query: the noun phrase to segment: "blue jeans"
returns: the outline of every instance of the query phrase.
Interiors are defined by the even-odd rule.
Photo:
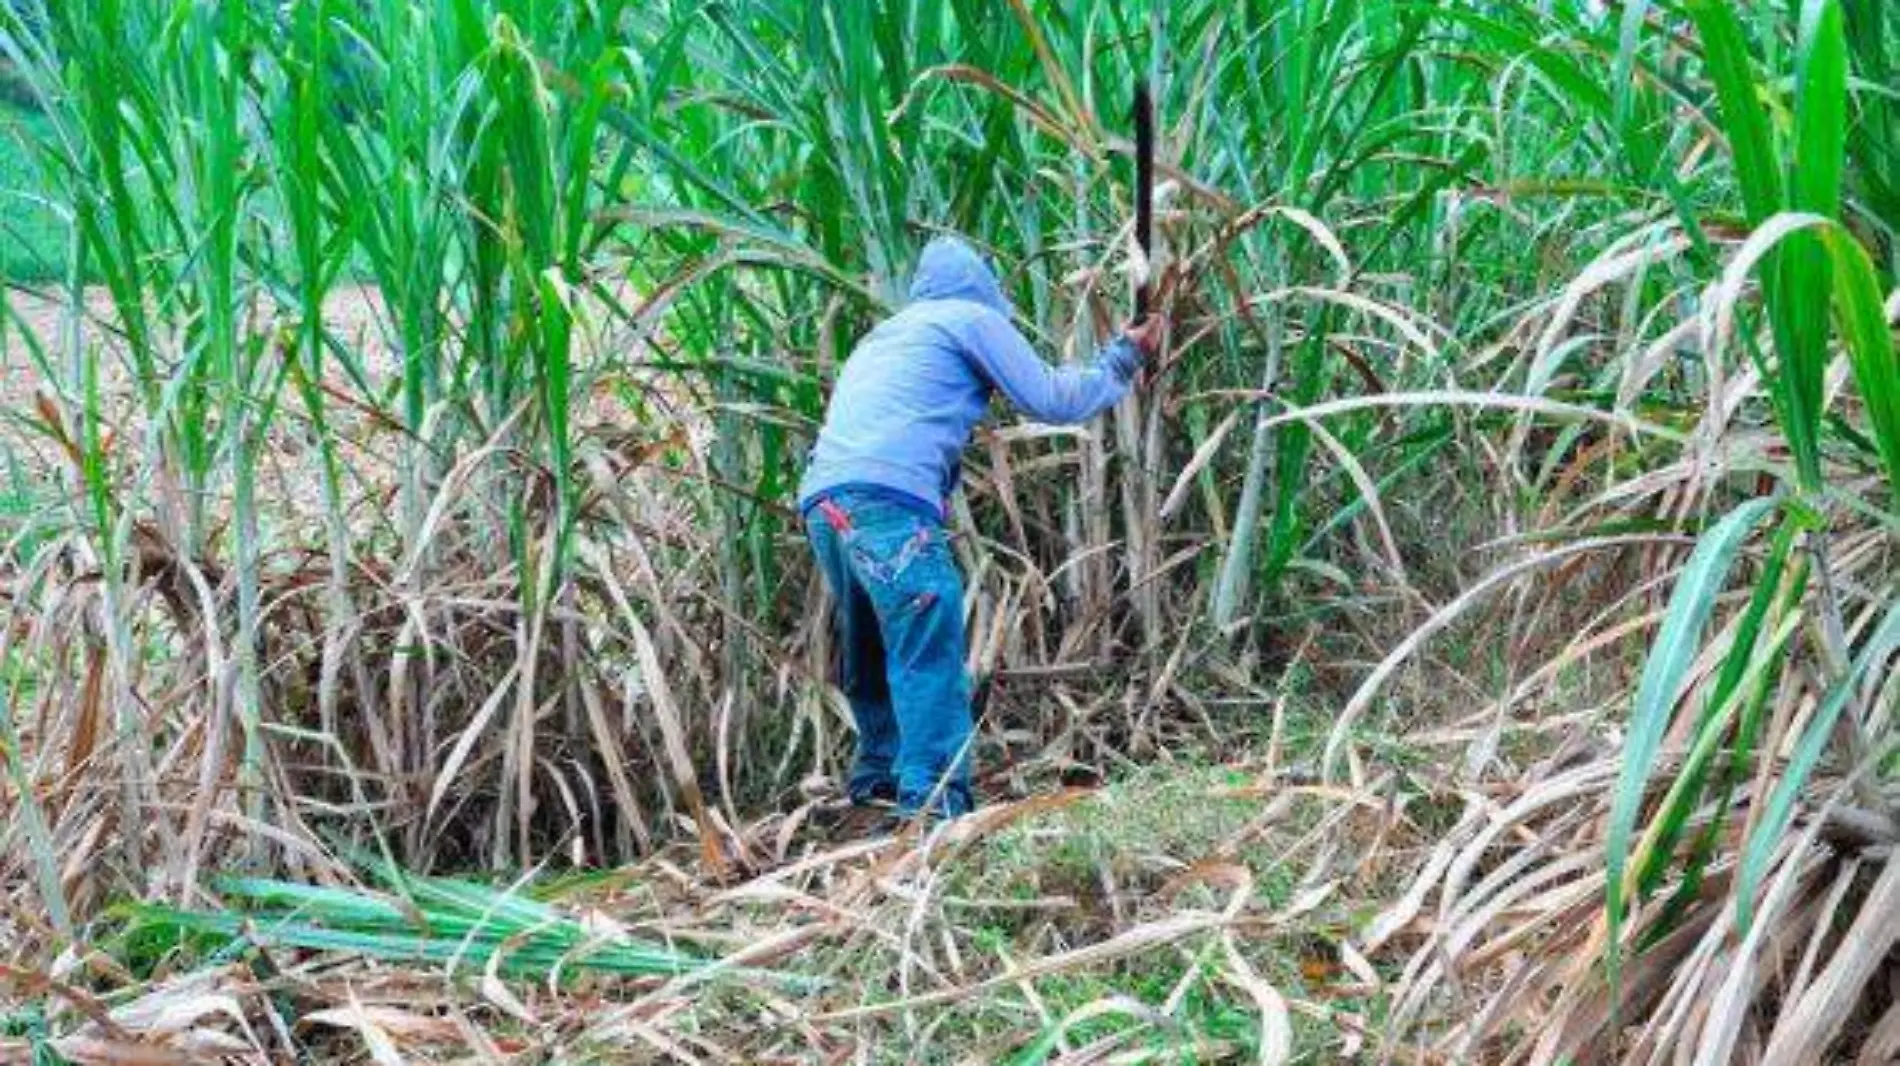
[[[940,523],[913,508],[874,493],[844,488],[829,491],[807,511],[806,527],[816,561],[832,594],[841,655],[839,684],[850,704],[858,731],[856,757],[847,790],[858,801],[893,792],[904,815],[924,810],[955,817],[972,809],[968,749],[972,731],[969,681],[964,670],[963,585]]]

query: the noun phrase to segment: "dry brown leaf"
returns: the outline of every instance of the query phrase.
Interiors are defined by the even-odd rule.
[[[151,1043],[80,1035],[51,1040],[51,1046],[63,1058],[79,1066],[190,1066],[195,1060],[183,1049]]]
[[[511,1017],[528,1024],[537,1024],[538,1020],[525,1004],[520,1001],[500,978],[498,972],[499,966],[507,949],[504,947],[491,955],[484,969],[480,984],[483,998]]]
[[[1822,1054],[1842,1030],[1843,1022],[1861,999],[1868,982],[1875,978],[1896,942],[1900,942],[1900,855],[1889,855],[1881,875],[1861,905],[1852,927],[1845,933],[1833,957],[1787,1017],[1775,1028],[1763,1057],[1763,1066],[1798,1066]]]
[[[1178,915],[1134,927],[1110,940],[1039,959],[1022,966],[1019,970],[965,986],[955,987],[891,1002],[871,1004],[816,1016],[813,1021],[826,1022],[865,1018],[962,1001],[999,986],[1056,973],[1081,969],[1115,960],[1221,926],[1226,919],[1218,915]]]
[[[1869,1031],[1864,1041],[1855,1066],[1889,1066],[1900,1061],[1900,1000],[1890,1005],[1884,1014]]]
[[[453,1043],[462,1040],[462,1035],[452,1018],[423,1014],[392,1006],[357,1004],[314,1011],[300,1016],[298,1022],[335,1028],[356,1029],[366,1023],[374,1025],[397,1042],[410,1040],[429,1043]]]
[[[387,1024],[393,1023],[413,1033],[420,1022],[441,1023],[442,1019],[430,1019],[387,1007],[365,1007],[351,988],[348,1002],[343,1006],[314,1013],[305,1017],[305,1021],[354,1031],[361,1037],[372,1060],[379,1066],[403,1066],[404,1061]],[[424,1039],[455,1039],[457,1035],[452,1025],[447,1025],[445,1030],[439,1030]]]
[[[1260,1014],[1259,1055],[1258,1062],[1263,1066],[1281,1066],[1291,1060],[1293,1036],[1290,1015],[1284,997],[1251,966],[1240,952],[1232,937],[1228,935],[1221,938],[1228,966],[1221,971],[1222,976],[1252,998]]]

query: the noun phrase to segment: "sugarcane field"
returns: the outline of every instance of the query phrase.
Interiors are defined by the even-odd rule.
[[[703,1066],[1242,1064],[1779,1066],[1900,1064],[1900,3],[1857,0],[0,0],[0,1066],[689,1064]]]

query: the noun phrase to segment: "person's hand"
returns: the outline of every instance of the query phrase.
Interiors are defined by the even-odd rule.
[[[1167,322],[1163,314],[1151,310],[1147,315],[1138,321],[1132,322],[1124,328],[1124,335],[1135,344],[1145,360],[1152,361],[1159,351],[1166,333]]]

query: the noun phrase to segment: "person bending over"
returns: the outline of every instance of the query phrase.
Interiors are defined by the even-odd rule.
[[[1011,323],[1012,311],[989,264],[962,239],[939,236],[922,250],[905,305],[859,341],[842,369],[799,489],[799,505],[814,556],[833,598],[841,654],[839,684],[852,709],[857,731],[856,759],[847,784],[848,801],[859,808],[895,802],[899,816],[966,814],[974,804],[970,786],[971,688],[964,667],[963,583],[946,541],[944,519],[964,448],[997,391],[1029,418],[1049,424],[1076,424],[1092,418],[1124,397],[1166,328],[1158,313],[1126,328],[1083,366],[1051,367]]]

